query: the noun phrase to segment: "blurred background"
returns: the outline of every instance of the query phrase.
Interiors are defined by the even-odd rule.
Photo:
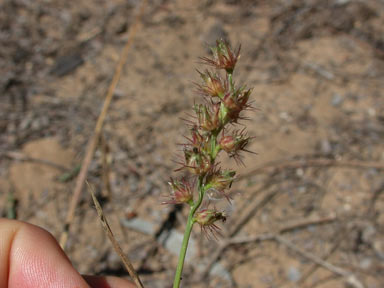
[[[187,211],[181,207],[172,207],[159,204],[169,192],[169,177],[183,174],[172,171],[180,166],[173,162],[188,131],[181,120],[201,98],[195,91],[194,83],[199,81],[196,69],[202,69],[197,57],[210,55],[208,47],[220,38],[227,39],[233,47],[243,45],[234,78],[237,83],[253,87],[252,99],[257,111],[248,113],[249,121],[244,122],[254,140],[249,148],[258,155],[244,154],[244,165],[237,168],[239,176],[231,191],[232,203],[215,200],[215,205],[230,212],[226,223],[220,225],[223,236],[218,242],[206,239],[197,227],[193,232],[183,279],[183,287],[329,287],[383,287],[384,275],[384,2],[380,0],[365,1],[351,0],[237,0],[215,1],[152,0],[146,5],[141,24],[134,39],[102,131],[102,138],[90,166],[87,180],[94,185],[114,233],[148,287],[171,287]],[[0,216],[28,221],[44,227],[58,239],[62,233],[77,175],[118,60],[142,1],[93,0],[2,0],[0,8]],[[80,273],[95,274],[127,275],[102,230],[88,192],[84,189],[71,226],[66,251]],[[224,157],[221,161],[224,167],[237,165]]]

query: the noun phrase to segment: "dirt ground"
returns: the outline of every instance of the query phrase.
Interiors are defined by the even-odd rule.
[[[141,276],[146,287],[171,287],[178,251],[187,211],[181,208],[161,205],[162,197],[170,192],[167,183],[177,165],[172,161],[188,129],[181,119],[201,97],[194,92],[197,79],[198,57],[209,55],[208,47],[219,38],[228,39],[233,46],[242,45],[241,57],[235,75],[235,81],[253,88],[252,99],[257,109],[245,124],[254,139],[250,147],[258,155],[244,154],[245,167],[237,167],[239,178],[232,188],[232,207],[224,200],[216,204],[230,211],[230,217],[221,227],[224,236],[217,242],[207,240],[195,227],[183,278],[183,287],[311,287],[321,288],[356,287],[381,288],[384,282],[384,2],[380,0],[295,0],[215,1],[152,0],[146,7],[142,23],[132,45],[103,129],[103,147],[97,148],[87,179],[95,186],[114,233]],[[59,239],[62,232],[77,173],[93,130],[120,54],[141,2],[133,0],[83,0],[71,1],[49,0],[2,0],[0,7],[0,216],[24,220],[42,226]],[[66,250],[74,265],[82,273],[128,276],[102,230],[88,192],[84,189],[70,232]],[[236,165],[233,161],[222,159],[223,166]]]

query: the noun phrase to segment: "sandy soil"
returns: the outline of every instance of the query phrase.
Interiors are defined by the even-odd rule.
[[[384,282],[384,180],[383,175],[384,155],[384,4],[381,0],[363,1],[336,0],[268,1],[211,1],[153,0],[146,8],[142,25],[135,39],[108,114],[103,133],[108,152],[98,149],[90,168],[88,179],[96,188],[112,227],[125,252],[129,255],[147,287],[170,287],[177,259],[175,253],[187,210],[160,205],[162,197],[168,193],[167,181],[171,175],[176,176],[174,158],[188,129],[181,119],[201,97],[195,93],[194,82],[198,81],[198,57],[207,55],[209,46],[218,38],[225,37],[233,46],[242,45],[242,51],[235,78],[236,82],[253,87],[252,98],[257,109],[245,123],[254,140],[249,148],[258,155],[245,154],[244,165],[237,168],[241,177],[232,190],[233,203],[228,221],[222,225],[223,234],[235,227],[240,227],[233,237],[248,237],[265,233],[275,233],[299,248],[342,269],[369,288],[380,288]],[[0,72],[0,215],[24,220],[44,227],[58,238],[62,232],[78,168],[93,130],[117,61],[141,1],[106,0],[48,1],[0,1]],[[192,235],[193,243],[183,279],[183,287],[317,287],[326,288],[349,287],[348,278],[326,269],[282,241],[268,240],[228,246],[217,261],[209,277],[201,278],[205,264],[226,240],[208,241],[197,228]],[[87,191],[83,191],[66,249],[75,266],[83,273],[127,275],[103,232]],[[109,165],[110,194],[103,187],[103,155]],[[232,161],[222,159],[223,165],[237,165]],[[238,224],[245,213],[249,216],[243,224]]]

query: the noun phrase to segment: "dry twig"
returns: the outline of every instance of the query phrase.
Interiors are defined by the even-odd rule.
[[[357,288],[364,288],[364,285],[359,281],[355,275],[350,272],[328,262],[311,253],[305,251],[295,245],[283,237],[281,234],[312,225],[320,225],[329,223],[338,219],[333,215],[332,215],[324,218],[316,218],[298,222],[282,227],[274,233],[263,233],[251,236],[231,238],[224,240],[213,256],[215,259],[211,266],[216,262],[218,258],[216,255],[221,255],[226,248],[231,245],[247,244],[249,243],[265,241],[276,241],[318,265],[340,276],[344,277],[351,286]],[[204,272],[203,277],[208,274],[210,270],[210,266],[207,265]]]
[[[248,173],[241,175],[238,180],[269,170],[273,170],[274,172],[290,168],[290,169],[308,167],[328,167],[333,166],[337,167],[358,168],[367,168],[384,169],[384,163],[363,161],[346,161],[329,159],[319,158],[305,159],[300,160],[292,159],[286,159],[269,162],[260,167],[252,170]],[[251,203],[249,207],[239,220],[232,228],[228,234],[226,240],[222,241],[218,248],[211,257],[202,274],[202,278],[206,277],[214,264],[220,257],[225,249],[231,244],[231,241],[235,241],[232,237],[243,227],[256,212],[258,210],[265,205],[276,196],[277,191],[269,192],[259,203],[259,201]],[[273,240],[275,234],[272,233],[254,236],[254,241]],[[264,191],[271,184],[266,184],[259,190]]]
[[[291,169],[311,167],[341,167],[359,169],[367,169],[372,168],[377,169],[384,170],[384,163],[380,162],[376,162],[353,160],[338,160],[323,158],[306,158],[302,159],[285,159],[268,162],[259,167],[256,168],[238,177],[239,180],[264,172],[267,170],[271,170],[278,171],[286,169]]]
[[[142,288],[144,287],[140,280],[140,279],[133,266],[126,255],[123,252],[119,244],[113,234],[107,220],[97,199],[95,195],[93,187],[87,182],[88,187],[91,195],[97,211],[100,220],[103,228],[108,237],[112,244],[115,251],[120,257],[123,263],[129,274],[137,286],[138,287]]]
[[[330,223],[336,221],[337,217],[334,215],[323,217],[315,217],[311,219],[307,219],[298,221],[294,223],[286,225],[280,228],[275,232],[271,233],[264,233],[257,235],[251,236],[237,237],[227,240],[227,245],[242,244],[262,241],[269,240],[274,240],[275,235],[279,235],[285,233],[293,231],[293,230],[302,229],[312,225],[321,225]]]
[[[241,244],[245,244],[255,242],[268,241],[275,240],[275,235],[280,234],[287,233],[294,230],[298,229],[302,229],[311,225],[321,225],[333,222],[337,219],[335,215],[330,215],[330,216],[318,218],[320,217],[299,221],[292,224],[286,225],[280,228],[274,233],[262,233],[257,235],[241,237],[228,237],[219,243],[220,245],[217,249],[214,254],[210,256],[210,260],[204,269],[200,277],[203,278],[207,276],[213,266],[218,260],[222,255],[225,249],[232,245]]]
[[[0,158],[2,157],[18,161],[29,162],[46,165],[62,171],[67,171],[71,170],[69,168],[59,164],[47,160],[30,157],[22,153],[18,152],[4,152],[0,153]]]
[[[269,193],[265,196],[259,201],[254,197],[255,201],[250,204],[251,208],[246,211],[233,226],[231,230],[227,233],[226,238],[222,241],[220,243],[213,255],[211,255],[209,261],[205,267],[203,272],[201,274],[200,279],[207,277],[213,266],[220,258],[222,255],[223,251],[227,248],[228,244],[227,245],[228,240],[236,234],[247,222],[256,212],[256,210],[264,206],[268,201],[272,200],[277,193],[277,190]],[[268,181],[253,194],[267,190],[272,184]]]
[[[273,239],[299,254],[305,258],[315,263],[332,272],[345,278],[347,282],[353,287],[358,288],[364,288],[364,285],[358,280],[354,274],[330,263],[320,258],[315,255],[300,248],[295,245],[283,237],[279,235],[275,235]]]
[[[344,236],[344,233],[340,233],[340,230],[338,236],[336,236],[336,239],[333,244],[332,248],[322,255],[321,258],[325,261],[336,251],[340,244]],[[314,264],[306,270],[303,274],[303,275],[299,280],[296,284],[300,286],[305,283],[308,278],[318,269],[319,265],[318,264]]]
[[[98,144],[104,121],[116,87],[121,75],[124,65],[126,62],[130,46],[132,45],[134,37],[136,33],[146,5],[147,0],[143,0],[139,13],[137,14],[133,25],[129,32],[128,39],[125,45],[116,68],[112,81],[110,85],[101,111],[98,118],[93,134],[88,143],[85,155],[83,159],[80,172],[77,178],[73,195],[70,204],[65,222],[64,228],[60,238],[60,245],[64,250],[68,237],[69,229],[74,217],[76,207],[79,200],[86,176],[96,148]]]
[[[269,202],[277,195],[279,191],[277,190],[273,190],[273,191],[264,196],[260,201],[256,201],[250,204],[246,211],[239,219],[228,233],[228,237],[231,237],[238,233],[245,224],[254,216],[256,212],[266,205]]]

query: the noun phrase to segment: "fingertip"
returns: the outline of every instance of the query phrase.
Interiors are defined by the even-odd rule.
[[[72,266],[68,258],[58,244],[54,237],[47,231],[37,226],[19,221],[0,218],[0,287],[38,288],[59,288],[68,287],[87,288],[90,286],[93,288],[132,288],[136,287],[133,283],[127,280],[116,277],[81,276]]]
[[[18,231],[23,224],[22,222],[11,220],[4,218],[0,218],[0,236],[1,234],[0,241],[0,287],[7,287],[8,280],[10,251],[13,240]]]
[[[136,286],[131,282],[127,280],[117,277],[109,276],[103,277],[103,276],[83,275],[84,278],[88,284],[89,285],[93,288],[135,288]]]
[[[6,276],[1,278],[0,287],[10,287],[30,288],[35,287],[46,288],[54,288],[73,287],[84,288],[89,287],[79,273],[73,268],[69,260],[52,235],[43,229],[31,224],[13,220],[1,219],[0,225],[1,239],[6,239],[1,241],[2,259],[6,253],[8,256],[6,260],[0,259],[2,267],[5,263],[6,268],[2,268],[1,271],[6,271]]]

